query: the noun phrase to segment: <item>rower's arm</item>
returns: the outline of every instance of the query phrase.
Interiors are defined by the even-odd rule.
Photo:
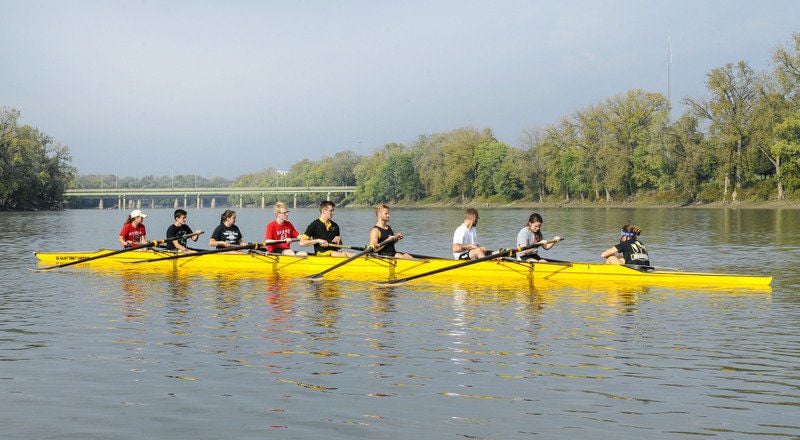
[[[619,251],[616,247],[615,245],[602,253],[601,256],[603,258],[608,258],[608,257],[616,255]]]
[[[311,246],[316,244],[320,244],[321,245],[326,246],[326,244],[324,240],[318,239],[314,239],[309,236],[305,234],[301,234],[300,237],[299,245],[302,246]]]
[[[379,243],[380,234],[378,230],[379,229],[373,228],[370,232],[369,245],[376,248]]]

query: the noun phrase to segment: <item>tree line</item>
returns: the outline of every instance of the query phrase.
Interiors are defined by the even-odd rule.
[[[268,185],[283,178],[290,185],[357,185],[355,202],[442,202],[475,200],[496,201],[588,200],[606,202],[648,198],[657,202],[736,202],[746,198],[750,200],[784,199],[789,194],[797,199],[800,187],[800,34],[794,34],[790,44],[773,51],[771,70],[758,73],[744,61],[715,68],[706,75],[707,97],[682,99],[686,109],[674,122],[670,118],[671,105],[663,94],[635,89],[576,111],[545,127],[523,131],[520,146],[511,146],[497,140],[489,129],[460,128],[449,132],[421,136],[409,145],[390,143],[368,156],[361,157],[348,150],[316,161],[304,160],[294,164],[285,176],[273,169],[238,177],[234,184],[246,186]]]
[[[740,200],[797,199],[800,195],[800,34],[794,34],[788,45],[775,49],[769,71],[757,72],[745,60],[712,69],[706,76],[707,95],[700,98],[684,97],[685,111],[674,120],[670,118],[671,104],[663,94],[635,89],[578,110],[547,126],[523,131],[519,147],[497,141],[490,129],[460,128],[447,132],[422,135],[408,145],[391,143],[364,157],[348,150],[317,160],[303,159],[284,171],[272,168],[238,176],[234,180],[187,175],[171,176],[119,177],[112,175],[83,175],[73,178],[68,149],[34,128],[18,125],[19,111],[0,108],[0,144],[3,161],[0,176],[0,209],[44,209],[62,206],[65,187],[84,188],[332,186],[357,186],[356,193],[336,202],[378,203],[383,202],[549,201],[585,200],[603,202],[649,199],[655,202],[736,202]],[[298,195],[298,203],[318,203],[314,195]]]

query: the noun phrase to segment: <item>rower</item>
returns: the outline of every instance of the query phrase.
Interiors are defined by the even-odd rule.
[[[649,256],[646,247],[637,239],[642,232],[640,228],[634,225],[627,224],[622,226],[620,233],[620,242],[602,253],[601,257],[606,259],[606,263],[611,264],[626,264],[642,266],[650,266]]]
[[[533,245],[538,245],[530,249],[516,253],[517,260],[532,260],[542,262],[547,261],[538,255],[538,248],[548,250],[554,246],[556,242],[561,240],[560,236],[555,236],[552,241],[543,240],[543,235],[541,231],[541,227],[543,220],[540,214],[536,213],[532,213],[529,217],[527,225],[520,230],[517,236],[516,243],[516,247],[525,247]]]
[[[375,211],[377,219],[377,223],[370,231],[370,240],[369,244],[373,249],[377,248],[378,244],[390,239],[394,240],[376,251],[377,255],[407,259],[412,259],[413,257],[406,253],[397,252],[395,248],[394,242],[403,238],[402,231],[396,234],[388,224],[390,217],[390,207],[385,204],[381,204],[376,207]]]
[[[472,260],[486,256],[487,248],[479,245],[478,240],[476,227],[478,223],[479,217],[477,210],[473,208],[467,208],[464,213],[464,221],[455,231],[453,238],[452,252],[455,259],[460,260]]]
[[[323,255],[341,257],[349,257],[354,254],[343,251],[335,251],[327,248],[329,244],[343,245],[338,224],[332,220],[335,208],[335,203],[327,200],[320,203],[319,209],[320,213],[320,217],[316,219],[307,227],[305,232],[300,237],[300,246],[308,246],[313,245],[316,255]]]
[[[247,245],[247,243],[242,241],[242,234],[237,225],[235,225],[236,219],[236,212],[232,210],[225,210],[222,214],[220,223],[213,232],[209,241],[209,245],[218,249],[222,249],[228,247]]]
[[[267,224],[265,232],[265,240],[282,240],[286,242],[267,246],[267,252],[272,253],[279,253],[285,255],[289,255],[308,256],[305,251],[296,252],[291,249],[290,244],[294,238],[299,237],[299,233],[293,225],[288,219],[289,213],[288,206],[279,200],[274,206],[275,220]]]
[[[143,222],[147,215],[137,208],[129,214],[119,234],[119,240],[123,247],[127,248],[146,243],[146,229]]]
[[[174,223],[169,226],[166,233],[167,238],[177,237],[177,239],[166,242],[166,248],[170,250],[176,250],[179,252],[184,252],[193,253],[197,251],[187,248],[187,238],[184,238],[193,233],[192,229],[187,225],[187,212],[181,208],[174,211]],[[198,234],[192,236],[192,240],[196,242],[199,236],[203,231],[198,230]]]

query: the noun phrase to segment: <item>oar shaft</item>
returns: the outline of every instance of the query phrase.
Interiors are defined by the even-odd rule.
[[[313,281],[319,279],[324,275],[342,266],[347,264],[364,255],[369,254],[375,252],[391,242],[397,241],[397,238],[393,237],[380,243],[375,247],[367,246],[363,251],[359,252],[352,256],[316,274],[312,275],[307,278]]]
[[[394,280],[390,280],[379,284],[384,285],[392,285],[404,283],[408,281],[460,268],[481,262],[504,257],[512,257],[518,253],[530,249],[534,248],[540,245],[538,242],[530,245],[513,249],[501,249],[495,253],[472,260],[468,260],[445,267],[403,278]],[[547,243],[560,241],[558,240],[551,240]]]
[[[366,249],[364,247],[354,246],[340,245],[334,244],[330,244],[327,246],[339,249],[349,249],[351,250],[362,251]],[[408,253],[407,254],[414,258],[421,259],[443,259],[445,258],[418,254]]]
[[[515,252],[504,249],[500,249],[498,252],[478,258],[474,260],[467,260],[456,264],[415,275],[399,279],[387,281],[385,284],[397,284],[402,283],[423,277],[437,274],[443,272],[456,269],[478,263],[482,261],[486,261],[499,258],[506,256],[513,256]]]

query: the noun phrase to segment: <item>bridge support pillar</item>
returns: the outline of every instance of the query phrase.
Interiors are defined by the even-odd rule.
[[[187,195],[184,195],[183,204],[183,209],[186,210],[188,205],[188,199]]]
[[[141,198],[137,198],[136,203],[136,209],[141,209],[142,205],[141,200]]]
[[[216,209],[216,201],[215,197],[212,197],[210,204],[210,208],[214,209],[215,207]]]
[[[123,205],[123,200],[121,195],[118,195],[118,203],[117,205],[119,210],[123,210],[124,206]]]
[[[297,194],[294,194],[293,209],[296,209],[297,207]]]
[[[330,193],[331,192],[327,192],[326,200],[329,201],[331,200]]]
[[[243,206],[243,196],[244,195],[240,194],[239,199],[239,208],[241,209]]]
[[[196,199],[196,207],[198,210],[202,207],[201,203],[201,199],[199,194],[197,194]]]
[[[150,209],[154,209],[155,208],[155,204],[154,199],[151,199],[150,202]]]
[[[102,197],[101,197],[99,201],[98,208],[99,209],[101,210],[104,209],[104,205]]]
[[[178,209],[179,205],[179,204],[177,196],[174,200],[174,209]]]
[[[265,209],[265,197],[264,193],[261,193],[261,208],[262,210]]]

